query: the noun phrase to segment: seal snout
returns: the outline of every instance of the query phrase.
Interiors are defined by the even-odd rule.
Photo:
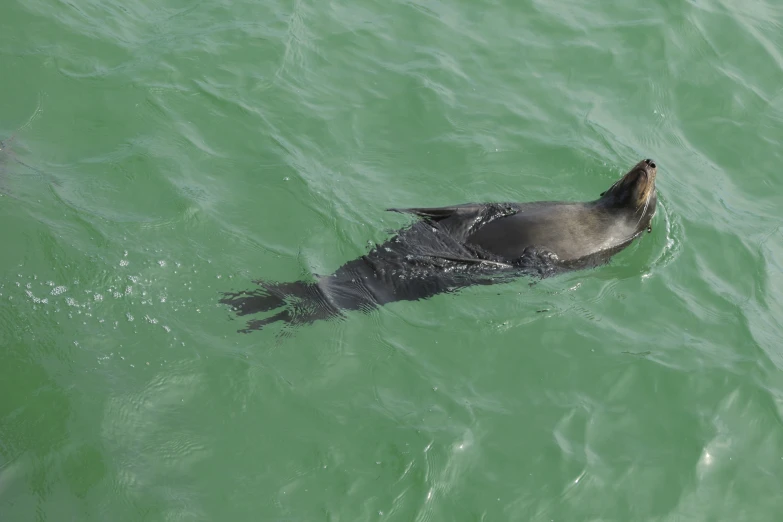
[[[649,159],[645,159],[644,162],[647,166],[653,169],[657,168],[655,162],[651,159],[647,158]]]

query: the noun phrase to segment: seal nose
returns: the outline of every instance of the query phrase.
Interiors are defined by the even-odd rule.
[[[652,159],[645,159],[644,162],[651,168],[656,168],[656,165]]]

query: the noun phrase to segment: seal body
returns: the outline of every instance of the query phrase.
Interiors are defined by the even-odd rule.
[[[523,275],[546,277],[570,270],[582,269],[603,264],[648,229],[656,209],[655,179],[658,169],[652,160],[647,159],[638,163],[596,200],[587,202],[550,201],[521,203],[472,203],[446,207],[388,209],[392,211],[416,215],[420,219],[365,255],[348,262],[330,275],[321,277],[315,282],[274,283],[258,281],[259,289],[225,294],[221,303],[230,305],[238,315],[254,314],[284,308],[270,317],[249,321],[244,333],[278,321],[295,325],[338,316],[347,310],[367,310],[393,301],[421,299],[473,285],[501,283]]]

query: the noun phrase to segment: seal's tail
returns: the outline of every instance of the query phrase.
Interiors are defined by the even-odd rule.
[[[244,291],[236,293],[224,293],[224,298],[218,302],[231,306],[238,316],[260,313],[282,308],[283,310],[267,318],[248,321],[246,328],[238,331],[248,333],[253,330],[258,330],[268,325],[279,321],[289,325],[298,325],[311,323],[317,320],[330,318],[342,315],[337,307],[331,303],[318,284],[299,281],[280,283],[271,283],[260,281],[255,281],[262,288],[252,291]]]

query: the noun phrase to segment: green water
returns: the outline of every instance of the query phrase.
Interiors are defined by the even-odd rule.
[[[666,2],[379,1],[9,0],[0,15],[0,256],[0,521],[632,521],[772,521],[783,513],[783,243],[781,239],[783,112],[783,6],[770,0]],[[294,336],[279,338],[276,329],[238,335],[243,323],[217,302],[220,292],[249,288],[255,278],[287,280],[330,272],[411,220],[383,209],[497,200],[593,199],[630,166],[646,156],[657,161],[659,204],[652,232],[603,267],[533,284],[526,280],[389,306],[301,328]]]

